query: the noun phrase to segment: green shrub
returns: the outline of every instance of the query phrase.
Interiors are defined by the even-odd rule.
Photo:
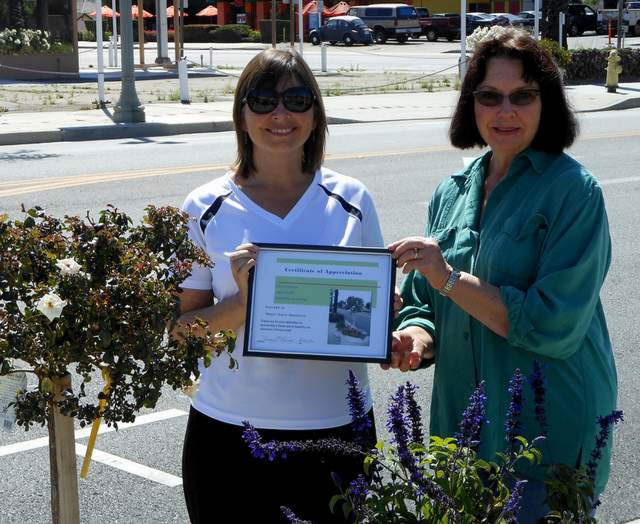
[[[566,70],[567,81],[578,82],[597,80],[605,81],[606,77],[606,73],[607,61],[610,49],[578,49],[571,52],[572,58]],[[619,55],[621,59],[622,72],[620,76],[621,81],[636,79],[640,78],[640,49],[630,49],[627,48],[619,50]]]
[[[563,48],[559,44],[556,40],[546,39],[542,39],[540,43],[552,56],[557,64],[561,69],[566,70],[572,60],[572,56],[571,52]]]
[[[81,41],[95,42],[96,41],[96,37],[95,33],[89,30],[84,30],[86,31],[80,31],[78,34],[78,40]]]
[[[235,30],[226,26],[210,32],[209,37],[211,42],[230,43],[240,43],[243,39],[242,34]]]
[[[219,26],[215,24],[194,24],[184,26],[183,36],[184,42],[197,43],[207,42],[211,42],[210,35],[211,31],[216,30]]]

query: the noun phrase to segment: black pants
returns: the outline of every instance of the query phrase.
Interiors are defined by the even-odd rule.
[[[239,522],[268,524],[287,522],[279,506],[287,506],[301,519],[312,521],[316,524],[345,522],[340,506],[336,506],[336,513],[332,514],[329,508],[330,499],[340,492],[330,474],[335,471],[342,480],[343,490],[363,469],[364,456],[354,458],[341,456],[298,453],[271,462],[253,457],[247,445],[241,438],[243,428],[212,419],[192,408],[189,416],[183,451],[183,486],[190,519],[193,524],[206,524]],[[352,428],[348,425],[336,428],[299,431],[259,430],[263,440],[301,440],[333,437],[353,441]],[[371,433],[371,444],[375,444],[375,427]],[[373,422],[373,411],[368,415]]]

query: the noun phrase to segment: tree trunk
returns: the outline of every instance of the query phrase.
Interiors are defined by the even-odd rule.
[[[559,18],[561,12],[567,12],[569,0],[547,0],[544,4],[541,20],[541,37],[553,40],[558,41],[559,33]],[[565,20],[565,26],[567,21],[569,20]]]
[[[48,17],[49,5],[49,0],[37,0],[36,11],[36,25],[38,29],[45,31],[49,31],[49,21]]]
[[[74,419],[61,414],[55,403],[48,420],[50,460],[51,494],[52,524],[80,524],[77,473],[74,428]],[[60,399],[64,390],[71,387],[71,375],[67,375],[53,381],[54,397],[56,401]]]

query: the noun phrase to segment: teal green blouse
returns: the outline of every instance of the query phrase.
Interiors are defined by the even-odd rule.
[[[431,435],[453,436],[471,393],[481,380],[486,382],[488,423],[483,426],[480,455],[490,458],[506,448],[504,425],[509,404],[508,383],[516,368],[528,376],[536,359],[542,364],[546,383],[546,415],[549,436],[543,447],[543,467],[522,467],[522,473],[528,477],[542,479],[547,465],[557,463],[577,466],[586,463],[597,439],[597,417],[609,414],[616,406],[617,378],[609,335],[599,296],[611,259],[609,228],[601,187],[585,168],[565,154],[553,155],[528,149],[514,159],[506,177],[494,188],[480,220],[485,176],[490,151],[438,186],[429,205],[426,236],[435,237],[448,263],[499,288],[508,312],[509,330],[506,339],[490,331],[450,300],[439,295],[418,272],[409,273],[402,286],[404,305],[396,321],[398,329],[416,324],[431,332],[436,342],[436,363],[431,405]],[[534,415],[533,392],[525,384],[525,403],[522,415],[523,435],[530,439],[542,433]],[[610,471],[610,442],[598,465],[596,489],[603,491]]]

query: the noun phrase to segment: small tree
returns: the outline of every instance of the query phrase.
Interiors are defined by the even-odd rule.
[[[179,314],[178,287],[189,274],[193,263],[210,265],[204,252],[189,241],[185,215],[173,208],[148,208],[142,223],[134,227],[130,217],[110,207],[100,213],[98,221],[67,216],[62,220],[49,216],[37,208],[26,211],[24,220],[10,221],[5,215],[0,217],[0,376],[23,371],[25,362],[37,379],[37,389],[20,392],[14,404],[17,422],[27,430],[34,424],[48,425],[50,434],[52,489],[52,510],[55,522],[74,522],[78,515],[64,517],[75,485],[75,505],[77,498],[72,417],[83,426],[101,418],[109,425],[134,421],[137,410],[155,407],[165,383],[173,388],[187,388],[199,373],[199,359],[208,365],[212,356],[233,350],[234,336],[230,333],[211,334],[202,320],[186,326],[185,335],[178,338],[167,337],[166,331],[175,328]],[[102,374],[106,385],[96,400],[88,398],[84,386]],[[71,461],[72,476],[63,479],[59,475],[64,469],[58,460]],[[72,386],[68,375],[74,371],[80,380]],[[66,449],[66,459],[61,458],[59,449]],[[230,356],[230,367],[236,363]]]

